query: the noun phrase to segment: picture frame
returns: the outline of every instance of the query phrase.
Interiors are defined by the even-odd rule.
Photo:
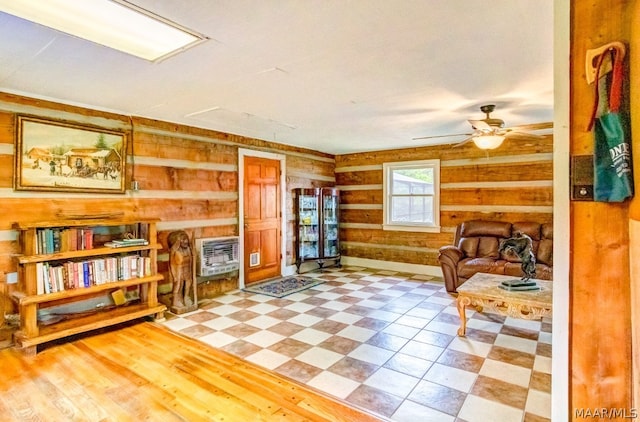
[[[113,193],[124,193],[126,176],[126,155],[128,143],[128,137],[126,132],[70,122],[23,115],[18,115],[16,119],[15,159],[14,172],[14,190]]]

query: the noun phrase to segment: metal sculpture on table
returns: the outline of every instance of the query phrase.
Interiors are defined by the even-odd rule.
[[[499,248],[500,253],[511,251],[516,254],[521,261],[521,267],[523,274],[521,281],[526,282],[535,277],[536,269],[536,260],[532,249],[533,245],[532,240],[528,235],[518,232],[512,237],[501,241]]]
[[[194,270],[195,260],[193,254],[193,249],[188,234],[183,230],[171,232],[168,237],[168,243],[170,252],[169,271],[172,284],[172,303],[170,309],[173,313],[180,314],[193,311],[197,309],[197,291]]]

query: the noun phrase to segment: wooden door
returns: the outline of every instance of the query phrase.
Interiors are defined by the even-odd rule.
[[[281,275],[281,254],[280,161],[247,156],[244,162],[244,274],[245,285]]]

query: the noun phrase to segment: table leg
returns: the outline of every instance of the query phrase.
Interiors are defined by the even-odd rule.
[[[457,308],[459,313],[461,323],[459,328],[457,332],[458,336],[464,337],[466,333],[466,306],[470,304],[469,298],[463,297],[459,295],[456,301]]]

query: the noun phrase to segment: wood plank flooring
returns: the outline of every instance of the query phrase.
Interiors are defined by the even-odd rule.
[[[30,358],[13,349],[0,350],[0,413],[2,421],[219,421],[376,421],[380,419],[231,355],[180,335],[152,322],[139,322],[49,347]]]

